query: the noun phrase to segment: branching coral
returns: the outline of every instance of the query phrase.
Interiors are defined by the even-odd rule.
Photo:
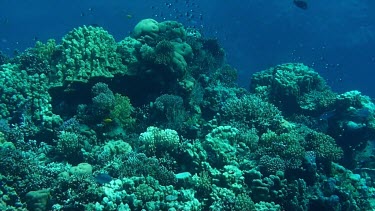
[[[148,127],[146,132],[142,133],[139,137],[139,139],[144,146],[147,154],[149,155],[162,154],[167,152],[171,152],[176,151],[178,147],[180,142],[180,139],[177,132],[173,130],[169,129],[167,129],[163,130],[156,127]]]
[[[325,134],[314,131],[309,131],[311,132],[306,135],[306,144],[307,144],[306,148],[315,152],[316,152],[317,157],[318,159],[322,159],[328,161],[336,161],[343,157],[343,152],[341,148],[337,146],[334,139],[331,137]]]
[[[312,210],[323,207],[332,210],[370,210],[370,204],[365,201],[374,194],[368,170],[362,175],[351,174],[342,167],[335,165],[332,161],[340,162],[343,152],[336,144],[346,147],[344,152],[356,152],[350,148],[354,140],[364,142],[375,135],[374,105],[370,99],[355,91],[337,95],[328,88],[319,74],[303,64],[283,64],[253,75],[252,93],[235,85],[236,70],[224,63],[224,52],[217,40],[204,38],[197,30],[190,29],[188,34],[181,24],[174,21],[159,22],[147,18],[135,27],[133,35],[117,43],[103,28],[88,26],[79,27],[65,35],[60,45],[51,40],[44,44],[38,42],[35,47],[0,67],[1,100],[0,107],[0,149],[1,158],[0,192],[5,193],[0,202],[0,209],[25,208],[24,201],[31,209],[35,208],[32,195],[45,192],[53,196],[52,204],[44,204],[46,197],[43,198],[43,209],[60,210],[238,210]],[[314,124],[304,125],[308,121],[319,124],[318,115],[331,110],[333,115],[325,119],[328,135],[311,129]],[[296,114],[307,120],[296,123]],[[346,155],[345,161],[357,161]],[[60,113],[64,123],[53,112]]]
[[[110,117],[117,121],[123,127],[128,128],[132,127],[135,122],[135,119],[131,117],[131,115],[134,110],[129,98],[125,96],[119,94],[115,94],[114,97],[114,106],[112,110],[110,112]]]
[[[264,101],[260,98],[254,95],[247,95],[241,98],[235,98],[227,100],[223,105],[222,110],[224,120],[229,121],[235,121],[243,123],[251,127],[254,127],[260,131],[264,131],[268,129],[279,129],[283,120],[281,113],[275,106],[269,103]]]

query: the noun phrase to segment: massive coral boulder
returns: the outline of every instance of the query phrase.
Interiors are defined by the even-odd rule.
[[[50,130],[61,123],[61,118],[52,112],[51,97],[48,93],[48,80],[46,74],[38,74],[30,75],[24,70],[20,69],[19,65],[9,63],[0,66],[0,93],[2,93],[0,107],[0,118],[5,121],[11,124],[18,125],[21,131],[25,129],[23,132],[25,136],[34,136],[40,129]]]
[[[57,80],[55,86],[60,86],[74,82],[81,82],[86,83],[92,78],[99,77],[112,78],[116,75],[122,75],[126,74],[127,69],[125,65],[123,65],[120,56],[116,53],[117,47],[116,42],[112,35],[111,35],[101,27],[84,26],[75,29],[68,33],[62,40],[62,56],[60,61],[57,65],[58,72],[57,75]]]
[[[134,27],[133,34],[134,37],[137,38],[144,36],[148,36],[151,38],[152,38],[156,37],[159,32],[159,24],[156,20],[152,19],[143,19]]]
[[[251,85],[250,87],[251,91],[261,95],[275,105],[281,110],[287,114],[299,112],[307,105],[299,102],[314,91],[316,95],[329,89],[324,79],[316,72],[311,68],[300,63],[288,63],[286,64],[279,65],[254,74],[251,79]]]

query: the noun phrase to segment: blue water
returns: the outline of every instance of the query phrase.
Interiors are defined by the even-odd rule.
[[[41,0],[37,1],[25,0],[0,0],[0,50],[11,55],[15,49],[23,50],[34,45],[35,40],[45,41],[50,38],[59,39],[73,28],[81,25],[96,24],[102,26],[119,40],[127,36],[139,20],[151,17],[159,21],[166,19],[177,20],[188,26],[194,25],[202,30],[206,37],[217,37],[227,53],[228,63],[237,68],[241,76],[239,80],[241,85],[247,87],[251,74],[277,64],[285,62],[302,62],[315,68],[328,82],[335,90],[340,92],[356,89],[367,95],[375,96],[375,89],[372,85],[375,57],[375,0],[309,0],[309,10],[303,10],[295,6],[291,0],[254,0],[250,1],[236,0],[229,1],[225,0],[207,1],[189,0],[136,0],[121,1],[87,0]]]

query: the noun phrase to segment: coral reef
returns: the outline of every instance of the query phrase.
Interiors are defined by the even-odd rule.
[[[9,59],[0,55],[0,165],[0,210],[192,210],[263,210],[267,211],[322,210],[374,210],[375,162],[373,158],[375,130],[375,106],[372,100],[358,91],[335,93],[315,70],[300,63],[281,64],[254,74],[249,91],[236,85],[237,71],[225,62],[225,52],[215,39],[208,39],[195,28],[187,28],[175,21],[158,22],[150,18],[138,22],[130,36],[118,41],[102,27],[82,26],[67,33],[61,41],[49,40],[45,43],[37,42],[35,46]]]

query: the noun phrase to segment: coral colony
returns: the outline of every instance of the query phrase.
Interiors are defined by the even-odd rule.
[[[36,42],[35,46],[11,58],[2,57],[0,69],[0,154],[0,177],[1,187],[0,210],[167,210],[171,211],[226,210],[244,211],[259,210],[269,211],[330,210],[372,210],[374,202],[375,161],[373,153],[375,132],[374,105],[370,98],[357,91],[334,93],[318,73],[311,68],[299,63],[280,64],[252,75],[249,91],[236,85],[237,71],[225,62],[225,52],[215,39],[209,39],[193,28],[187,28],[175,21],[158,22],[150,18],[138,22],[130,36],[118,42],[102,27],[84,26],[72,30],[59,41]]]

